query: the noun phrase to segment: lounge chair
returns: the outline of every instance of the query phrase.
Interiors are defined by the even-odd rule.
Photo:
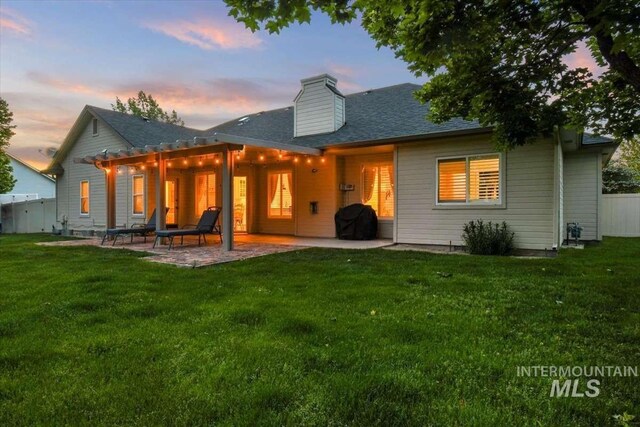
[[[157,230],[156,233],[153,247],[155,248],[159,239],[164,238],[169,238],[169,251],[173,246],[173,241],[175,237],[180,236],[182,246],[184,236],[198,236],[198,246],[200,246],[202,237],[206,245],[206,234],[218,234],[220,237],[220,241],[222,244],[222,233],[218,221],[221,210],[219,207],[214,207],[204,210],[197,225],[193,228],[189,228],[166,230]]]
[[[156,228],[156,210],[154,209],[151,216],[146,224],[135,225],[129,228],[117,228],[107,229],[105,234],[102,240],[101,245],[103,245],[106,240],[108,236],[113,236],[113,242],[112,246],[114,246],[119,235],[127,235],[127,234],[131,236],[131,242],[133,242],[133,235],[140,235],[144,237],[144,241],[146,244],[146,238],[148,234],[155,232]]]

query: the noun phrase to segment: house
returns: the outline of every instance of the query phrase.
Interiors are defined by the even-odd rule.
[[[47,170],[57,176],[58,217],[67,219],[70,230],[91,232],[143,221],[157,205],[169,207],[167,217],[157,216],[158,226],[192,224],[208,206],[222,206],[226,249],[233,249],[233,233],[261,233],[334,238],[334,214],[340,207],[358,202],[373,206],[379,218],[379,237],[400,243],[445,245],[461,243],[462,224],[475,219],[507,222],[516,234],[515,243],[519,248],[552,249],[561,244],[566,222],[579,221],[584,228],[583,239],[601,240],[601,170],[615,149],[613,141],[559,129],[553,136],[507,152],[497,151],[491,141],[492,129],[459,118],[438,125],[425,120],[430,106],[418,103],[413,94],[420,86],[407,83],[343,96],[334,77],[326,74],[302,80],[301,87],[292,106],[248,115],[202,131],[176,126],[86,105]]]
[[[0,194],[0,203],[7,203],[44,198],[54,198],[56,188],[55,179],[43,173],[14,156],[6,152],[13,170],[12,174],[16,181],[11,193],[4,194]]]

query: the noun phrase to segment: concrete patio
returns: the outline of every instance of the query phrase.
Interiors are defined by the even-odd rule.
[[[123,249],[142,252],[151,254],[143,259],[147,261],[173,265],[181,267],[194,268],[248,259],[271,254],[287,252],[313,247],[344,249],[371,249],[393,245],[391,240],[352,241],[324,238],[311,238],[275,235],[250,234],[242,235],[234,235],[234,251],[224,251],[217,236],[208,236],[206,245],[198,246],[196,238],[186,237],[183,245],[176,243],[173,249],[168,251],[168,245],[159,245],[153,249],[153,237],[148,237],[145,244],[143,237],[135,237],[132,244],[129,237],[119,238],[114,247],[110,240],[102,247],[100,238],[86,238],[85,239],[38,243],[44,246],[93,246],[115,250]]]

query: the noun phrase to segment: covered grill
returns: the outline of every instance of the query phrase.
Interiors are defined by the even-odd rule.
[[[371,240],[377,238],[377,216],[374,209],[370,206],[361,204],[353,204],[340,209],[335,215],[336,234],[339,239],[346,240]]]

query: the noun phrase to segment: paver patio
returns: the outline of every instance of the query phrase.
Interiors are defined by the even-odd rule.
[[[76,240],[37,243],[44,246],[95,246],[115,250],[124,249],[152,254],[144,260],[152,262],[171,264],[181,267],[193,268],[247,259],[272,254],[299,250],[309,247],[316,247],[354,249],[367,249],[387,246],[393,244],[388,240],[354,241],[347,241],[335,239],[309,238],[302,238],[287,236],[261,235],[240,235],[235,238],[233,251],[227,252],[223,251],[218,239],[214,236],[209,236],[207,245],[197,246],[197,239],[191,238],[185,238],[184,245],[176,244],[172,250],[168,250],[168,245],[160,245],[153,249],[153,237],[148,237],[146,243],[142,237],[134,237],[134,242],[130,243],[129,237],[120,238],[113,247],[110,241],[101,246],[101,238],[87,238]]]

